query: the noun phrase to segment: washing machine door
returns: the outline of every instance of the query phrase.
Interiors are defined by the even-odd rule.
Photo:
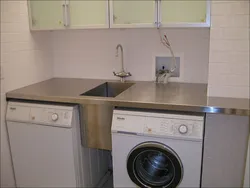
[[[167,146],[163,144],[156,142],[145,142],[138,145],[132,149],[128,156],[127,161],[127,170],[130,178],[137,186],[142,187],[148,187],[152,188],[157,187],[170,188],[177,187],[181,181],[183,176],[183,166],[181,161],[178,155],[174,151],[174,150]]]

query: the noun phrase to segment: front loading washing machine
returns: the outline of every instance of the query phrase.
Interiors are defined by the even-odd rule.
[[[114,187],[161,187],[165,188],[182,187],[200,187],[203,146],[203,141],[204,119],[203,115],[184,115],[149,112],[142,112],[116,109],[113,114],[112,127],[112,149],[113,161],[114,183]]]

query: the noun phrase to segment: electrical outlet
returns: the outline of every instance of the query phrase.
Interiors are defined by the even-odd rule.
[[[172,69],[174,65],[173,64],[173,60],[171,56],[170,57],[166,56],[162,57],[164,56],[158,57],[160,56],[156,56],[155,59],[155,74],[158,71],[163,69],[164,67],[164,70],[170,70]],[[176,68],[174,72],[173,72],[171,77],[180,77],[180,57],[175,57],[176,61]]]

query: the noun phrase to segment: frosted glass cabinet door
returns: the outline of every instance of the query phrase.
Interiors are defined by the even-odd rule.
[[[63,17],[63,2],[65,1],[57,0],[29,0],[30,21],[31,30],[32,29],[38,30],[49,29],[59,29],[64,28]]]
[[[160,3],[160,10],[161,24],[165,25],[166,24],[205,24],[206,22],[206,17],[208,13],[207,10],[207,1],[205,0],[192,0],[194,1],[186,0],[170,0],[172,1],[166,0],[162,0]]]
[[[70,14],[70,28],[108,28],[109,26],[108,13],[108,0],[69,0]]]
[[[110,19],[111,27],[155,27],[156,17],[156,2],[153,0],[111,0],[110,3]]]

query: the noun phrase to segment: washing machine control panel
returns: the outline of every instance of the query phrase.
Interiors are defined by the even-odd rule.
[[[203,137],[203,121],[195,120],[175,119],[155,118],[146,118],[144,129],[144,134],[146,135],[150,135],[169,136],[180,137],[191,138],[195,138],[199,139]]]
[[[119,112],[114,112],[112,124],[112,132],[129,133],[140,135],[156,136],[161,137],[170,137],[190,139],[197,139],[199,140],[203,138],[204,120],[203,116],[182,115],[174,114],[164,114],[140,112],[123,112],[117,111]]]

